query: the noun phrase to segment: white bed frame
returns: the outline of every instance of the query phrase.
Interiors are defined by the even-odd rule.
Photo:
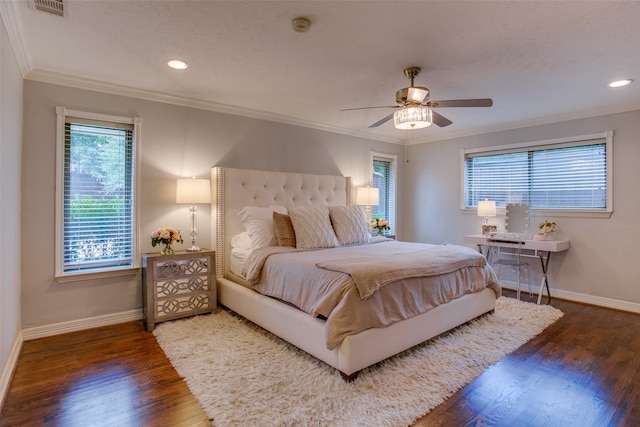
[[[261,206],[278,205],[288,207],[351,204],[351,180],[347,177],[249,170],[214,167],[211,173],[214,208],[212,212],[212,240],[216,245],[216,267],[218,302],[338,370],[345,379],[349,380],[355,377],[359,371],[367,367],[493,310],[495,306],[496,295],[492,289],[487,288],[478,293],[466,295],[415,317],[381,328],[373,328],[348,337],[335,349],[327,350],[325,342],[325,322],[302,311],[261,294],[233,281],[229,267],[230,239],[244,229],[236,214],[245,206]]]

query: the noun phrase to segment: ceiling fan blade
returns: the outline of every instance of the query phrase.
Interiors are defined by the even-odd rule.
[[[368,109],[388,108],[399,108],[399,106],[395,105],[393,106],[378,106],[362,107],[352,108],[342,109],[339,111],[350,111]]]
[[[379,126],[385,123],[394,117],[394,113],[391,113],[378,121],[369,126],[369,128],[374,128]]]
[[[453,122],[435,111],[432,110],[432,117],[433,123],[440,127],[445,127],[452,124]]]
[[[430,101],[426,105],[432,108],[460,107],[492,107],[493,103],[492,99],[488,98],[482,99],[466,99],[452,100]]]

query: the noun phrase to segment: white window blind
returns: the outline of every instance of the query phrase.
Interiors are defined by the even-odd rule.
[[[606,137],[536,145],[483,152],[473,152],[464,154],[464,208],[476,208],[479,200],[495,200],[498,207],[505,207],[506,203],[528,203],[532,209],[605,210],[610,209],[610,154],[610,142]]]
[[[61,216],[60,233],[60,268],[57,274],[69,274],[86,273],[132,267],[135,263],[135,128],[134,124],[107,121],[65,115],[63,125],[62,156],[58,166],[62,168]]]
[[[392,232],[396,230],[395,224],[396,186],[396,162],[395,157],[388,157],[381,155],[374,154],[372,157],[372,187],[379,188],[379,205],[372,207],[372,216],[374,219],[383,218],[389,221],[389,225]]]

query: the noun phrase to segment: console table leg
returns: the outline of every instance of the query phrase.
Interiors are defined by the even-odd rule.
[[[539,291],[537,300],[537,304],[539,305],[541,304],[541,300],[544,289],[545,280],[545,276],[543,273],[543,277],[541,281]]]
[[[548,266],[550,258],[551,252],[546,252],[546,258],[543,254],[543,251],[539,251],[539,256],[543,275],[541,281],[537,303],[540,306],[543,291],[546,284],[546,286],[548,297],[548,304],[551,300],[550,288],[549,288],[547,272],[548,270]]]

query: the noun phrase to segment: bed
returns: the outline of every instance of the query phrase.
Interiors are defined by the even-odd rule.
[[[266,246],[252,251],[244,263],[242,275],[238,271],[236,251],[231,249],[248,230],[261,234],[256,225],[247,221],[247,212],[277,211],[282,215],[289,214],[297,226],[309,211],[334,214],[353,213],[351,183],[349,177],[277,172],[215,167],[211,172],[214,205],[212,215],[212,240],[216,245],[216,272],[219,303],[278,336],[336,369],[347,380],[351,380],[363,369],[493,310],[501,289],[491,267],[473,249],[451,245],[424,245],[396,242],[383,237],[368,238],[366,243],[351,244],[352,232],[338,231],[338,221],[329,222],[339,238],[336,247],[325,249],[303,244],[318,238],[296,233],[300,248]],[[364,258],[375,255],[364,252],[349,252],[352,246],[354,250],[375,251],[377,247],[399,259],[409,259],[420,251],[431,251],[447,258],[466,251],[466,256],[455,259],[460,264],[454,271],[438,271],[438,264],[417,268],[401,280],[387,278],[387,271],[379,271],[369,277],[361,270],[352,270]],[[302,300],[287,301],[288,293],[280,294],[268,270],[283,270],[276,261],[291,256],[300,257],[300,268],[316,269],[284,273],[281,278],[291,289],[307,289],[294,284],[296,278],[319,274],[339,283],[340,300],[333,296],[325,296],[325,300],[337,300],[328,306]],[[405,288],[406,293],[415,290],[423,268],[429,268],[432,276],[447,286],[458,288],[460,294],[428,301],[428,311],[402,307],[402,299],[391,294],[397,288]],[[369,305],[381,306],[391,300],[398,300],[378,316],[369,316]],[[309,228],[323,236],[328,233],[318,231],[318,220]],[[372,324],[358,322],[363,318],[376,317]],[[333,250],[337,255],[328,256]]]

